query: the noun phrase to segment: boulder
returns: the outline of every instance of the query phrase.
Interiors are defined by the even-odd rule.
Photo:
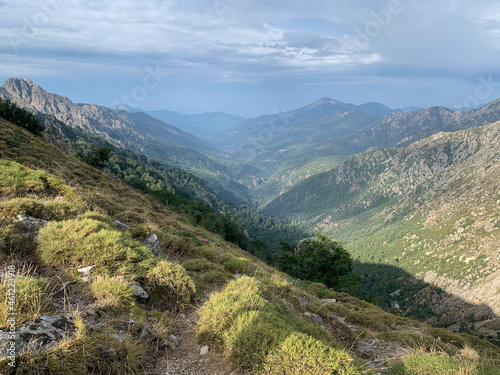
[[[139,283],[135,282],[133,286],[132,292],[134,296],[135,297],[145,299],[149,298],[149,294],[145,291]]]
[[[155,256],[164,256],[161,252],[161,250],[160,243],[156,234],[152,233],[143,240],[142,239],[142,244],[150,249]]]
[[[206,346],[201,347],[200,350],[200,355],[204,355],[208,354],[209,350],[209,347],[205,345]]]
[[[322,318],[318,315],[313,313],[307,312],[306,313],[305,311],[304,316],[311,319],[317,323],[323,325],[324,325],[324,322]]]
[[[15,348],[15,356],[27,353],[41,354],[55,347],[57,343],[64,339],[72,338],[76,334],[75,317],[71,314],[63,314],[65,315],[40,316],[34,321],[25,322],[19,327],[13,335],[10,331],[0,331],[0,336],[12,343]],[[0,361],[9,357],[8,348],[9,350],[11,345],[2,345],[0,348]]]

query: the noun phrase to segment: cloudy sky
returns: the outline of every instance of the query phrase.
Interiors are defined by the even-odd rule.
[[[190,113],[221,111],[247,116],[301,107],[324,96],[356,104],[377,101],[393,107],[445,105],[451,107],[487,102],[500,97],[500,3],[496,0],[465,1],[461,0],[214,0],[44,0],[0,0],[0,80],[15,77],[29,78],[49,91],[64,95],[76,102],[91,102],[108,106],[126,104],[146,109],[165,109]]]

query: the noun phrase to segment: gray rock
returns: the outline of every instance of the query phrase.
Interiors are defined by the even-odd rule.
[[[127,225],[123,223],[118,220],[114,220],[116,221],[113,221],[113,225],[114,224],[121,228],[126,229],[129,227]]]
[[[335,299],[322,299],[322,302],[329,303],[335,303],[338,301]]]
[[[76,327],[74,323],[75,319],[72,314],[66,314],[64,315],[40,316],[34,321],[25,322],[21,326],[17,328],[17,332],[5,331],[0,330],[0,337],[7,340],[8,344],[13,343],[10,345],[2,345],[0,348],[0,360],[8,358],[12,349],[15,348],[15,355],[21,355],[27,353],[41,354],[51,349],[56,346],[58,342],[64,339],[72,338],[76,332]]]
[[[116,350],[115,348],[111,348],[105,353],[106,357],[111,358],[115,357],[117,354]]]
[[[208,354],[209,350],[210,350],[208,346],[204,345],[206,346],[201,347],[200,350],[200,355],[204,355]]]
[[[118,342],[123,343],[127,338],[127,334],[123,333],[120,333],[116,334],[110,334],[108,335],[116,339]]]
[[[90,276],[92,273],[96,268],[96,266],[94,265],[93,265],[86,267],[77,269],[81,276]]]
[[[142,329],[142,330],[139,336],[139,339],[142,340],[147,340],[152,337],[153,337],[153,333],[150,327],[146,326]]]
[[[152,233],[142,241],[142,244],[150,249],[155,256],[163,256],[158,238],[157,238],[156,234]]]
[[[303,296],[299,296],[298,298],[301,305],[306,305],[308,304],[308,300],[304,297]]]
[[[168,337],[169,341],[173,343],[175,346],[179,346],[182,340],[178,337],[172,334]]]
[[[149,298],[149,294],[145,291],[139,283],[135,282],[133,288],[132,292],[134,296],[140,298],[145,299]]]
[[[305,312],[304,315],[305,317],[313,319],[316,323],[324,325],[324,323],[323,319],[319,315],[308,312]]]
[[[26,215],[17,215],[16,218],[17,222],[18,222],[28,229],[37,229],[42,227],[46,225],[49,221],[43,219],[39,219]]]

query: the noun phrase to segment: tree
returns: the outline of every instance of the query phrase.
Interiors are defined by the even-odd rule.
[[[111,154],[111,149],[107,147],[98,147],[86,155],[81,154],[83,153],[78,153],[79,157],[88,164],[96,168],[103,169],[107,164],[110,158]]]
[[[352,259],[349,253],[345,250],[340,242],[334,241],[322,234],[316,233],[315,238],[303,240],[296,246],[284,243],[280,244],[280,248],[283,251],[278,258],[278,268],[294,277],[306,280],[322,283],[329,287],[343,287],[352,288],[352,284],[356,283],[357,277],[352,275]]]
[[[9,100],[3,101],[0,98],[0,117],[14,124],[24,128],[32,133],[39,136],[45,127],[36,119],[32,113],[24,109],[17,107],[13,102],[12,104]]]

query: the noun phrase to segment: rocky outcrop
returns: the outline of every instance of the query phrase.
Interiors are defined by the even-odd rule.
[[[50,316],[46,315],[40,316],[34,321],[26,322],[17,328],[15,334],[9,331],[0,331],[0,335],[6,342],[13,343],[12,347],[16,349],[11,351],[11,345],[2,345],[0,348],[0,360],[7,358],[13,353],[17,356],[28,352],[40,354],[45,352],[56,346],[61,340],[73,337],[76,332],[75,319],[72,314],[66,314],[64,315],[54,315]]]

